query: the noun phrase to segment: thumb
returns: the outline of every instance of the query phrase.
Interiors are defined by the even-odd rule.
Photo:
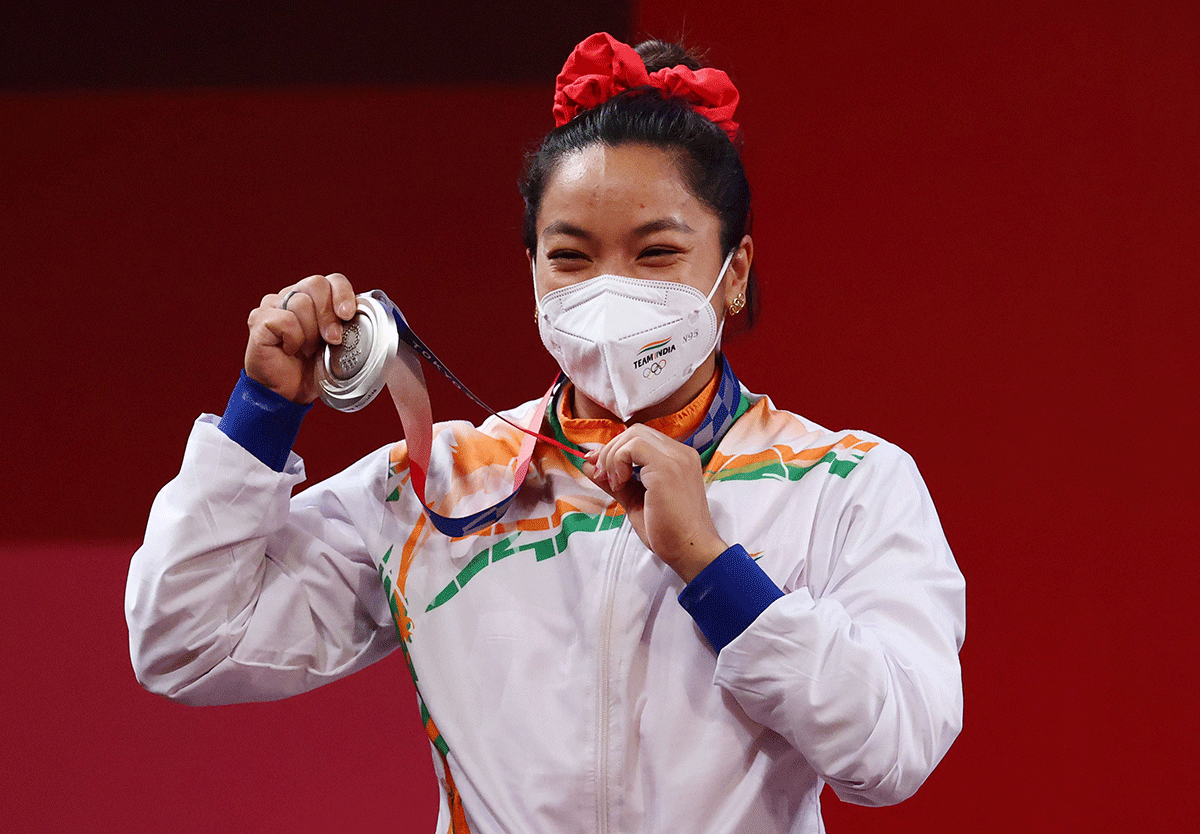
[[[591,460],[585,460],[582,464],[581,468],[585,476],[606,493],[615,498],[616,497],[606,474],[600,472]]]
[[[591,461],[585,460],[582,465],[582,472],[597,486],[628,509],[632,505],[637,507],[640,497],[645,493],[640,483],[632,479],[618,487],[614,486],[608,474],[600,471]]]

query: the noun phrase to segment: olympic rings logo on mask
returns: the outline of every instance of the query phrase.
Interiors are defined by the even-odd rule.
[[[667,360],[664,358],[656,361],[645,367],[642,372],[643,378],[648,379],[661,373],[667,366]]]

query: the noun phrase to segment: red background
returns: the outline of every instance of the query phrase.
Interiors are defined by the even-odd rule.
[[[1195,3],[806,3],[785,13],[764,0],[701,9],[648,0],[638,9],[637,33],[686,34],[738,81],[756,209],[755,241],[764,299],[762,326],[728,348],[749,387],[826,426],[866,428],[905,446],[921,465],[968,583],[965,731],[915,799],[889,810],[852,809],[825,794],[830,831],[1184,830],[1194,828],[1197,660],[1196,423],[1195,283],[1200,252],[1200,13]],[[0,95],[0,238],[8,280],[3,472],[0,814],[10,830],[332,830],[352,825],[399,831],[431,831],[436,791],[411,687],[399,656],[323,690],[276,704],[190,710],[141,692],[129,667],[122,603],[125,570],[154,493],[175,472],[195,414],[221,410],[240,363],[246,314],[263,294],[313,272],[342,270],[361,288],[380,285],[399,301],[421,336],[489,402],[505,406],[539,392],[554,371],[534,331],[515,184],[522,150],[548,128],[552,77],[536,84],[20,93]],[[297,444],[316,480],[393,438],[399,426],[384,403],[350,417],[315,408]],[[477,410],[446,385],[432,383],[436,414],[477,419]]]

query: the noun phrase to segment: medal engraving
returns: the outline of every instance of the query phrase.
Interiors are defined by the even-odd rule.
[[[363,322],[360,314],[345,326],[341,344],[330,346],[330,370],[337,379],[348,380],[361,370],[365,360],[365,354],[369,352],[369,344],[363,349],[362,342],[367,341],[362,335]]]
[[[398,346],[398,333],[396,323],[384,305],[371,294],[357,296],[358,310],[354,317],[343,326],[342,342],[336,345],[326,344],[316,370],[317,380],[321,399],[332,408],[343,411],[355,411],[365,406],[386,384],[389,365],[395,357]]]

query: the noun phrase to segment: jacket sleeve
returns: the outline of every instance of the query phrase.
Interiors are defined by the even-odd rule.
[[[958,656],[965,630],[965,582],[955,563],[927,491],[911,459],[894,446],[880,444],[845,479],[831,476],[813,525],[809,554],[783,596],[770,604],[749,627],[719,652],[715,682],[731,693],[749,717],[779,733],[798,749],[842,800],[863,805],[891,805],[913,794],[942,758],[962,727],[962,688]]]
[[[194,426],[179,475],[162,489],[152,506],[144,542],[132,558],[124,602],[136,678],[150,691],[190,704],[216,704],[271,700],[297,694],[346,675],[383,657],[398,644],[387,601],[363,535],[380,527],[379,503],[368,500],[372,489],[380,490],[388,469],[384,451],[371,455],[333,478],[291,499],[292,488],[303,479],[303,463],[293,454],[282,472],[272,470],[220,431],[212,417],[202,417]]]

